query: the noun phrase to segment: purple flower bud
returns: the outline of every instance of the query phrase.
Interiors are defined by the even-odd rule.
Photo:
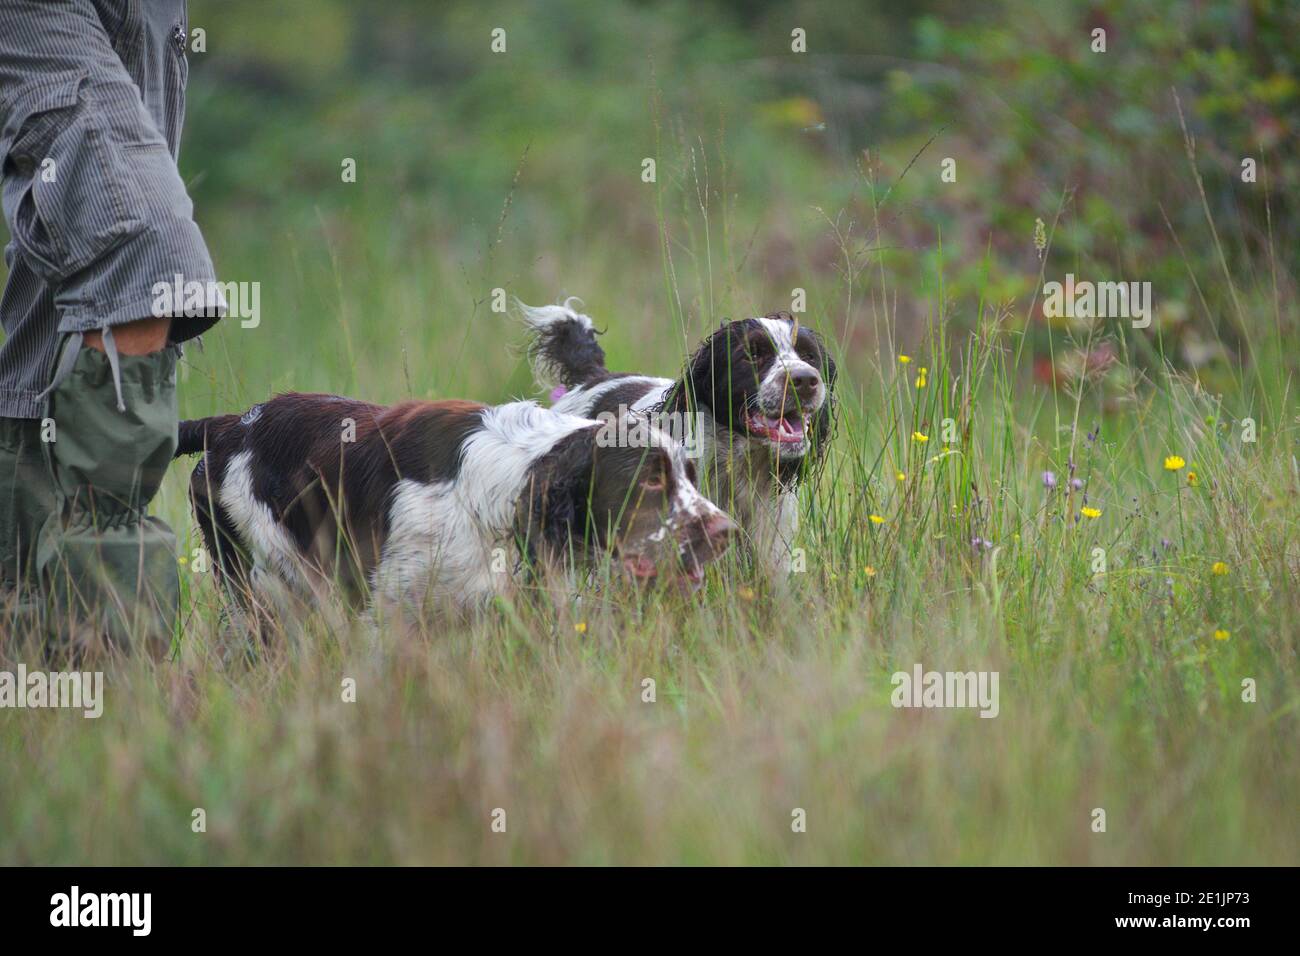
[[[1076,491],[1081,491],[1084,487],[1084,483],[1082,479],[1076,478],[1072,478],[1070,484],[1072,489]]]
[[[1054,490],[1057,486],[1057,477],[1053,471],[1050,470],[1042,472],[1042,482],[1044,487],[1049,490]]]

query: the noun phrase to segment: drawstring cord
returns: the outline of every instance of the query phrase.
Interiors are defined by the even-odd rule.
[[[84,337],[82,332],[75,332],[71,334],[70,339],[60,358],[54,375],[48,387],[38,395],[37,399],[42,401],[50,395],[66,378],[71,372],[82,346]]]
[[[112,331],[109,326],[105,324],[102,335],[106,353],[109,361],[117,402],[117,408],[119,412],[126,412],[126,407],[123,400],[119,357]]]
[[[71,373],[84,342],[83,332],[75,332],[70,334],[70,339],[61,356],[53,378],[48,387],[37,396],[37,400],[45,400],[67,377]],[[126,408],[123,397],[119,355],[111,327],[106,324],[102,329],[102,336],[105,350],[109,363],[119,412],[125,412]]]

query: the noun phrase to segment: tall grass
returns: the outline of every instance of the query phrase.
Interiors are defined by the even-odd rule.
[[[960,316],[936,273],[925,290],[893,287],[879,202],[870,226],[827,218],[845,267],[808,283],[809,323],[835,343],[840,367],[836,436],[824,472],[801,493],[803,571],[774,586],[734,554],[715,567],[699,600],[610,589],[504,602],[476,623],[385,628],[376,647],[349,613],[327,606],[284,621],[255,660],[229,655],[218,588],[187,565],[198,542],[185,500],[185,467],[170,476],[156,508],[183,536],[184,625],[175,660],[156,665],[137,657],[109,663],[105,715],[96,721],[57,711],[0,711],[0,860],[9,863],[909,863],[1283,864],[1299,855],[1296,624],[1300,617],[1300,510],[1296,407],[1287,362],[1269,358],[1274,314],[1295,311],[1271,289],[1239,289],[1257,361],[1241,368],[1238,392],[1213,396],[1170,364],[1104,402],[1092,374],[1053,387],[1031,379],[1022,336],[1032,304],[986,301]],[[506,274],[523,297],[537,299],[528,248],[494,240],[494,262],[429,260],[417,245],[394,241],[420,214],[361,198],[347,222],[323,217],[262,237],[222,223],[211,238],[249,275],[267,277],[268,321],[256,331],[227,325],[189,355],[181,386],[189,415],[238,409],[281,389],[338,390],[377,400],[459,395],[493,401],[532,391],[514,327],[486,307],[480,280]],[[706,170],[707,145],[665,142],[667,174],[656,188],[662,273],[599,244],[565,259],[565,285],[604,323],[611,365],[668,374],[718,317],[789,307],[780,289],[746,263],[746,236]],[[892,708],[890,675],[919,663],[929,670],[998,670],[1001,714]],[[893,335],[899,296],[927,302],[928,325],[904,364]],[[1096,324],[1059,331],[1084,346],[1108,336],[1126,359],[1150,333]],[[6,659],[38,661],[38,648],[9,640]],[[1257,420],[1257,442],[1242,442],[1244,418]],[[807,811],[807,832],[791,831],[794,809]],[[506,810],[506,833],[491,830],[494,809]],[[1106,832],[1093,832],[1094,809],[1106,810]],[[193,832],[194,809],[206,811],[206,832]],[[356,702],[342,699],[346,678],[356,680]],[[1244,680],[1256,684],[1258,700],[1243,702]],[[1184,457],[1184,470],[1164,470],[1168,455]]]

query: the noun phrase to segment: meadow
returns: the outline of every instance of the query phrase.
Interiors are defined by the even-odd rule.
[[[200,543],[185,497],[190,463],[178,461],[154,506],[181,538],[182,616],[171,661],[109,661],[103,717],[0,709],[0,862],[8,864],[873,864],[1293,865],[1300,857],[1300,686],[1296,664],[1300,593],[1300,406],[1296,397],[1295,126],[1283,134],[1256,190],[1242,191],[1231,129],[1214,124],[1212,94],[1189,78],[1177,103],[1165,87],[1144,100],[1164,150],[1140,162],[1081,114],[1042,165],[1010,144],[1058,112],[1040,76],[974,63],[1002,48],[873,10],[837,55],[791,60],[788,24],[776,6],[749,23],[714,9],[694,28],[684,6],[619,4],[592,23],[571,3],[509,25],[514,60],[490,60],[486,37],[510,5],[450,5],[429,40],[421,4],[401,3],[363,30],[342,4],[315,4],[311,44],[241,1],[220,21],[214,3],[195,0],[190,23],[210,23],[207,54],[193,54],[184,172],[223,279],[261,282],[261,323],[225,322],[186,354],[180,385],[185,418],[243,409],[281,390],[328,391],[372,399],[537,397],[515,317],[492,309],[494,288],[536,304],[575,294],[602,327],[610,367],[675,375],[686,353],[722,319],[791,308],[795,289],[838,361],[836,433],[825,467],[800,492],[799,565],[785,582],[766,581],[735,551],[712,567],[699,596],[552,586],[501,604],[473,624],[385,628],[377,646],[341,605],[287,621],[253,658],[233,653],[212,573],[193,570]],[[1067,274],[1153,280],[1154,322],[1045,316],[1043,286]],[[924,670],[999,672],[1000,713],[893,707],[893,674]],[[1087,22],[1074,4],[1044,45],[1079,42],[1074,81],[1144,88],[1147,76],[1089,64]],[[944,97],[942,70],[966,62],[1008,110]],[[881,56],[849,83],[843,74],[899,36],[940,75]],[[33,642],[11,635],[0,649],[5,662],[40,659]],[[796,4],[818,43],[836,19]],[[1167,39],[1145,35],[1141,70],[1156,69]],[[910,127],[871,97],[885,94],[919,119]],[[353,60],[378,48],[387,66],[363,73]],[[343,158],[357,159],[356,183],[339,177]],[[943,180],[943,158],[956,157],[957,181]]]

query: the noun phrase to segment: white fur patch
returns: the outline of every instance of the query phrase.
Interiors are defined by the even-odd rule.
[[[819,409],[825,398],[825,384],[820,382],[820,372],[796,353],[794,346],[792,325],[788,321],[763,317],[757,319],[769,333],[775,347],[775,357],[761,381],[758,393],[759,404],[764,410],[771,411],[780,408],[788,388],[787,377],[798,373],[811,372],[818,376],[819,382],[817,397],[810,407],[810,413]]]
[[[569,391],[552,405],[552,410],[568,414],[590,416],[602,397],[614,389],[640,383],[650,387],[648,392],[631,405],[631,411],[642,411],[662,401],[673,384],[673,380],[648,376],[625,376],[599,382],[593,386],[579,386]]]
[[[404,479],[397,484],[389,513],[389,532],[371,582],[377,595],[389,600],[422,599],[426,593],[437,601],[467,608],[481,605],[506,586],[511,568],[501,568],[492,551],[501,547],[513,563],[513,546],[509,541],[516,515],[516,503],[531,467],[566,436],[599,423],[545,409],[528,400],[484,409],[481,427],[467,437],[462,448],[460,471],[456,481],[427,484]]]
[[[515,298],[515,304],[525,324],[534,329],[540,330],[558,322],[574,321],[588,330],[595,330],[591,318],[573,308],[574,304],[582,305],[581,300],[575,297],[568,297],[561,304],[540,306],[530,306]]]
[[[686,469],[687,458],[684,447],[680,443],[668,436],[664,436],[661,446],[669,450],[673,473],[675,490],[670,506],[670,524],[676,528],[686,521],[698,519],[708,519],[724,516],[724,512],[710,501],[689,479]]]
[[[634,403],[630,410],[634,412],[641,412],[660,404],[666,400],[669,391],[674,383],[673,380],[654,378],[650,378],[645,380],[650,382],[654,387]]]
[[[390,512],[390,526],[380,559],[371,579],[375,597],[388,602],[412,601],[417,606],[428,596],[438,602],[464,607],[483,603],[493,594],[505,587],[505,575],[493,573],[491,534],[477,522],[453,482],[424,483],[402,479],[395,487]]]
[[[285,528],[276,520],[269,507],[256,496],[253,489],[252,451],[241,451],[230,459],[220,480],[218,499],[250,552],[253,560],[252,578],[254,585],[265,585],[268,575],[278,578],[301,596],[308,596],[310,588],[303,572],[301,556],[296,544]]]

